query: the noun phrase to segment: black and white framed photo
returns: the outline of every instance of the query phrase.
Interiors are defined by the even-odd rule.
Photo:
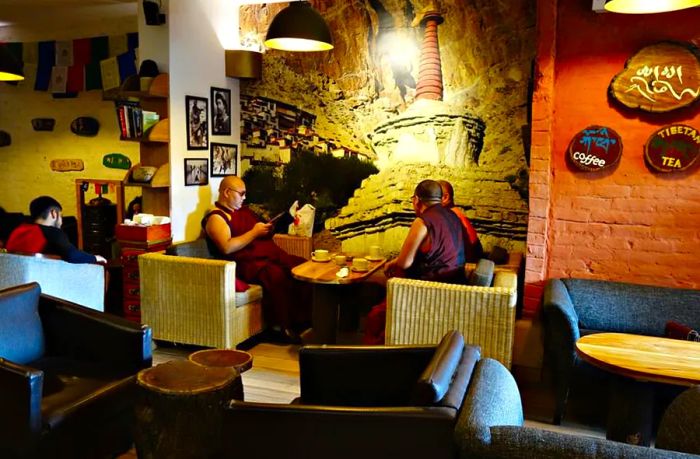
[[[211,177],[221,177],[231,175],[236,175],[237,169],[237,145],[212,142],[210,151],[211,169]]]
[[[200,186],[208,184],[208,159],[194,158],[184,158],[185,182],[185,186]]]
[[[187,150],[205,150],[209,149],[208,142],[208,99],[194,96],[186,96],[187,132]]]
[[[231,135],[231,91],[228,89],[211,87],[212,117],[212,135]]]

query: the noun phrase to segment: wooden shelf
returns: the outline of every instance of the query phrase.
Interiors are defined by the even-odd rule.
[[[169,163],[165,163],[158,168],[152,179],[148,182],[138,182],[131,180],[133,170],[141,166],[141,164],[137,164],[129,169],[123,181],[124,186],[134,186],[144,188],[166,188],[170,186],[169,178],[170,179]]]
[[[103,92],[103,99],[108,100],[133,99],[158,98],[167,99],[169,96],[169,74],[163,73],[153,78],[148,90],[144,91],[140,90],[140,78],[137,74],[126,78],[120,87],[109,90]]]

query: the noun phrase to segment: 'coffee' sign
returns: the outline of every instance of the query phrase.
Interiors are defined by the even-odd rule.
[[[700,152],[700,134],[697,129],[684,125],[670,125],[662,128],[654,133],[648,140],[645,146],[645,159],[648,165],[655,170],[661,172],[672,172],[684,170],[691,166],[697,159]]]
[[[571,164],[577,168],[584,171],[598,171],[612,166],[618,162],[620,158],[622,150],[622,142],[620,136],[611,128],[600,126],[590,126],[579,132],[571,141],[568,148],[568,158]]]

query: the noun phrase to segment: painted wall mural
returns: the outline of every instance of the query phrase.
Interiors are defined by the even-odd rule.
[[[445,179],[454,184],[456,204],[464,209],[479,232],[486,247],[497,245],[524,250],[527,223],[529,102],[535,46],[534,0],[495,2],[483,0],[430,1],[418,0],[374,0],[343,2],[315,0],[311,4],[323,15],[333,32],[335,49],[326,53],[287,53],[269,50],[264,55],[262,80],[241,83],[242,115],[242,158],[252,163],[259,160],[285,162],[295,143],[304,142],[318,152],[357,156],[373,161],[380,171],[366,179],[338,215],[326,221],[326,226],[342,243],[344,250],[362,250],[372,244],[381,244],[389,250],[398,250],[413,216],[410,198],[416,184],[424,178]],[[268,23],[285,4],[242,6],[240,19],[241,37],[262,42]],[[261,116],[277,126],[260,126]]]

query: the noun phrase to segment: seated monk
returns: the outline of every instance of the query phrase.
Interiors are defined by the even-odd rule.
[[[476,231],[468,218],[461,209],[455,206],[454,201],[454,191],[452,186],[447,180],[439,180],[442,191],[441,205],[455,213],[460,220],[464,231],[465,241],[465,258],[467,263],[476,262],[483,257],[483,248]]]
[[[106,263],[106,259],[99,255],[93,255],[78,249],[70,242],[66,234],[61,230],[62,222],[62,208],[59,202],[50,196],[42,196],[33,200],[30,204],[30,213],[33,223],[23,223],[13,230],[6,243],[6,249],[11,252],[17,252],[35,254],[39,253],[59,256],[65,261],[72,263]]]
[[[453,212],[441,205],[442,191],[440,184],[432,180],[424,180],[418,184],[412,197],[412,204],[416,217],[402,246],[399,256],[386,264],[384,272],[387,277],[400,277],[454,283],[465,283],[464,268],[465,261],[463,227],[459,219]],[[368,315],[365,328],[364,344],[373,345],[384,345],[386,313],[386,300],[373,308]]]
[[[310,291],[308,286],[293,279],[291,272],[292,268],[307,260],[287,253],[276,245],[272,239],[272,224],[264,223],[247,207],[243,205],[246,195],[246,186],[241,178],[234,176],[227,176],[221,182],[215,208],[206,214],[202,222],[210,252],[218,258],[236,261],[236,275],[244,281],[261,285],[263,289],[263,313],[266,324],[282,331],[293,341],[298,341],[299,333],[305,329],[310,321]]]

